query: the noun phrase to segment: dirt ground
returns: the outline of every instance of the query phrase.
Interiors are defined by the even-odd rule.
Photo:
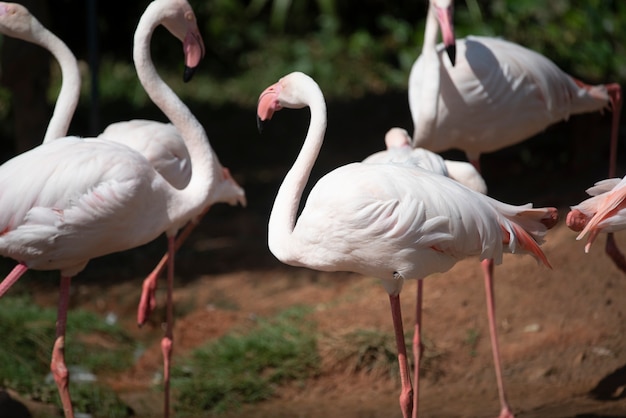
[[[508,399],[517,418],[626,418],[626,275],[616,269],[603,251],[604,237],[600,237],[588,255],[583,252],[583,243],[560,222],[548,235],[543,248],[553,269],[538,265],[530,256],[505,255],[503,264],[495,268],[498,331]],[[175,362],[197,346],[258,315],[269,315],[297,303],[313,306],[319,332],[328,336],[362,328],[393,332],[387,295],[376,279],[345,273],[322,273],[284,266],[273,258],[266,246],[267,215],[279,181],[301,144],[294,140],[290,147],[274,146],[273,153],[281,149],[284,160],[273,159],[272,170],[252,171],[264,163],[236,164],[236,145],[222,147],[221,159],[248,190],[248,209],[215,206],[177,257]],[[426,278],[423,324],[428,351],[434,354],[422,380],[420,398],[421,418],[496,417],[500,411],[488,331],[483,280],[477,258],[459,262],[451,271]],[[138,417],[160,416],[162,398],[151,382],[161,370],[159,342],[164,301],[163,286],[159,290],[159,308],[149,324],[139,330],[135,324],[135,310],[143,277],[158,259],[166,244],[162,239],[141,249],[92,261],[73,289],[72,308],[83,307],[105,314],[114,311],[128,332],[148,347],[132,369],[107,379]],[[562,142],[537,152],[534,143],[483,157],[483,169],[491,195],[509,203],[558,206],[563,220],[568,206],[584,198],[584,189],[603,177],[606,166],[580,146],[582,139],[574,139],[566,156],[553,152]],[[321,376],[296,386],[280,388],[275,399],[227,413],[224,417],[337,417],[356,418],[401,417],[398,402],[400,384],[397,378],[353,374],[325,365]],[[399,123],[379,108],[384,130],[376,131],[379,140],[357,147],[354,142],[333,149],[338,139],[327,139],[318,169],[323,173],[330,167],[366,156],[381,147],[383,131]],[[415,282],[408,282],[402,294],[404,325],[410,330],[414,315]],[[34,283],[32,288],[38,304],[56,304],[55,284]],[[569,122],[563,135],[576,130],[586,136],[595,118]],[[617,240],[626,250],[626,233],[617,234]],[[331,136],[340,137],[348,128],[339,127]],[[342,108],[340,104],[329,106],[329,113]],[[223,118],[222,123],[238,123],[236,119]],[[262,145],[252,145],[253,155]],[[257,155],[260,160],[270,155]]]

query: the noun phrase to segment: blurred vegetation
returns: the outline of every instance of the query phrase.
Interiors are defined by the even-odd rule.
[[[45,379],[50,371],[50,358],[55,337],[56,309],[41,308],[26,296],[7,296],[2,298],[0,313],[0,333],[2,340],[0,347],[0,386],[10,388],[32,399],[47,403],[54,403],[61,409],[61,404],[54,381]],[[131,366],[133,359],[134,343],[118,326],[110,325],[93,313],[82,310],[73,310],[68,316],[65,356],[68,367],[77,364],[95,374],[119,371]],[[96,417],[122,417],[128,415],[128,409],[117,397],[111,389],[100,383],[86,383],[74,382],[70,375],[70,387],[73,403],[77,412],[91,413]]]
[[[313,322],[306,318],[309,308],[293,307],[269,319],[259,319],[255,328],[243,331],[233,331],[219,339],[195,350],[189,360],[183,366],[175,366],[173,373],[173,385],[177,391],[176,412],[182,416],[204,416],[208,413],[218,413],[236,408],[245,403],[259,402],[272,396],[277,386],[294,381],[302,381],[316,374],[320,362],[317,350]]]
[[[193,84],[185,87],[180,81],[173,87],[183,96],[214,103],[231,102],[248,105],[254,104],[261,89],[283,75],[295,70],[307,72],[321,84],[328,97],[358,97],[364,94],[406,89],[409,71],[421,48],[428,1],[336,0],[189,0],[196,12],[207,50],[207,55]],[[582,2],[571,0],[456,0],[455,23],[457,38],[470,34],[499,36],[519,43],[546,55],[568,72],[588,82],[622,81],[626,76],[626,30],[626,2],[619,0],[589,0]],[[125,97],[136,105],[143,105],[147,99],[137,84],[130,60],[132,35],[137,19],[148,2],[144,0],[130,6],[124,4],[124,15],[120,15],[119,1],[98,2],[102,99]],[[85,13],[84,0],[66,0],[52,11],[51,27],[81,57],[87,57],[87,44],[82,32],[67,24],[75,13]],[[172,38],[154,35],[153,55],[162,73],[171,74],[170,80],[181,80],[182,52],[169,46]]]

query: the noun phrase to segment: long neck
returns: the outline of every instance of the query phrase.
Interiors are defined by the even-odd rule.
[[[186,188],[182,190],[178,190],[172,187],[169,192],[171,199],[168,210],[170,218],[175,226],[183,226],[177,224],[199,215],[208,202],[216,178],[219,174],[221,167],[209,143],[205,132],[202,126],[188,108],[164,82],[159,76],[153,64],[150,53],[150,43],[152,34],[162,19],[158,8],[153,7],[156,3],[152,3],[143,14],[135,33],[134,44],[134,60],[139,80],[152,101],[159,107],[181,134],[189,153],[193,169],[191,179]]]
[[[270,217],[268,227],[268,245],[273,254],[280,259],[288,258],[289,253],[293,246],[292,234],[295,226],[298,210],[303,192],[322,145],[326,128],[326,106],[322,93],[315,84],[316,91],[311,91],[312,95],[309,104],[311,115],[310,125],[302,148],[294,164],[287,174],[278,191]]]
[[[53,114],[48,125],[43,141],[44,143],[58,138],[66,136],[73,116],[79,100],[81,85],[81,79],[77,61],[70,49],[56,36],[41,25],[33,34],[33,42],[49,50],[55,58],[61,67],[62,83],[54,110]]]
[[[438,32],[438,23],[434,8],[431,4],[428,11],[424,36],[424,40],[421,59],[423,63],[421,74],[417,74],[418,80],[411,80],[412,83],[418,83],[421,84],[411,108],[414,123],[413,146],[426,146],[434,131],[436,126],[441,77],[440,72],[440,60],[436,49]]]

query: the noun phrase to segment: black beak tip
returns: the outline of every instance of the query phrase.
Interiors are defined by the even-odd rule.
[[[456,46],[457,45],[454,44],[446,46],[446,52],[451,62],[452,66],[455,66],[456,60]]]
[[[183,80],[185,83],[191,80],[195,72],[196,68],[197,67],[191,67],[185,66],[183,77]]]
[[[257,114],[256,122],[257,120],[257,128],[260,134],[262,134],[264,129],[265,121],[263,121]]]

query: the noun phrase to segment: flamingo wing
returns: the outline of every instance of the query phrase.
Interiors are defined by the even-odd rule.
[[[183,189],[190,181],[192,172],[189,153],[180,132],[170,123],[164,123],[155,121],[139,119],[114,123],[108,126],[98,137],[123,144],[137,151],[144,156],[161,175],[172,185],[178,189]]]
[[[150,198],[159,199],[160,181],[144,158],[122,145],[94,139],[88,140],[72,137],[52,141],[14,158],[0,167],[0,207],[4,208],[0,216],[0,254],[28,263],[31,268],[56,269],[94,257],[131,248],[154,239],[164,230],[153,227],[164,219],[162,205],[155,205]],[[20,181],[25,187],[19,187]]]

